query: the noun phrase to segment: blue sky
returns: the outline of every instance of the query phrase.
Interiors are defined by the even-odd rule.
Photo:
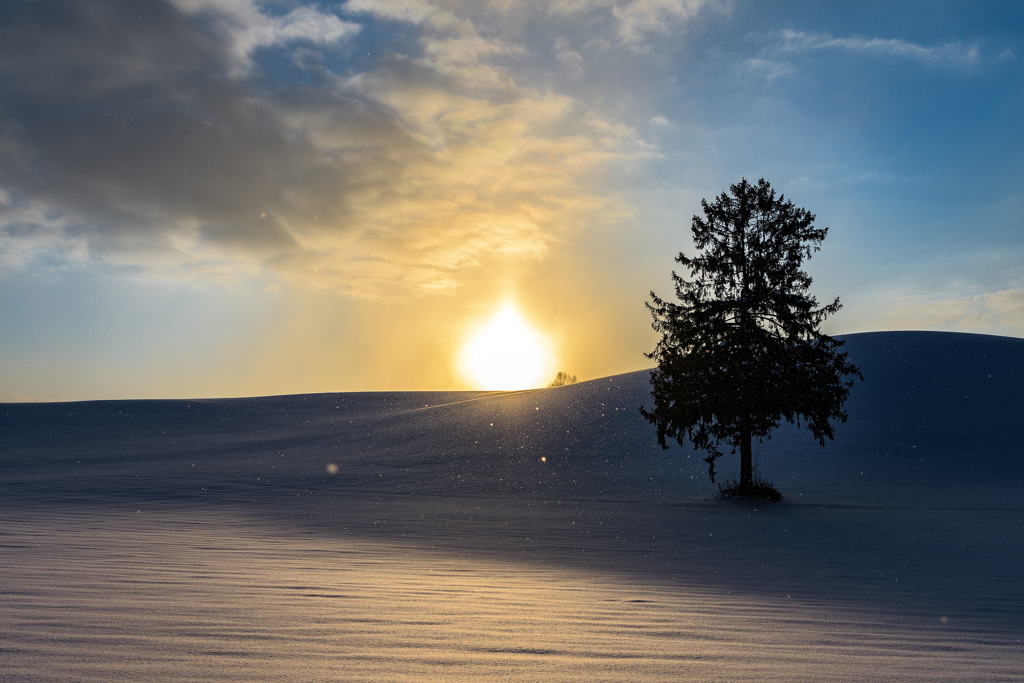
[[[461,338],[509,299],[554,344],[558,367],[586,379],[646,367],[654,339],[643,303],[650,289],[666,295],[674,254],[691,248],[688,225],[702,198],[716,195],[741,178],[765,178],[831,230],[809,267],[820,301],[840,296],[846,307],[825,325],[830,333],[894,329],[932,329],[1024,336],[1024,51],[1020,3],[775,3],[698,0],[562,0],[557,2],[365,0],[319,4],[176,0],[169,2],[6,2],[0,13],[0,395],[8,400],[237,395],[340,390],[467,388],[454,365]]]

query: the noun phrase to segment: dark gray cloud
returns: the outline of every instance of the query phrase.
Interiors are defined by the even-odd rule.
[[[0,110],[3,128],[0,150],[0,181],[12,197],[73,217],[74,229],[91,237],[98,248],[111,241],[129,245],[145,234],[147,241],[190,224],[210,241],[279,249],[294,242],[285,227],[273,220],[260,219],[260,214],[291,213],[298,198],[289,196],[289,188],[302,184],[310,172],[333,174],[340,182],[343,169],[310,166],[309,158],[315,156],[301,140],[288,140],[272,108],[227,77],[231,54],[174,7],[161,3],[87,2],[6,4],[0,23]],[[361,105],[350,101],[334,102],[357,115]]]
[[[458,285],[453,273],[493,254],[533,257],[544,255],[551,231],[580,223],[584,213],[609,215],[609,202],[586,184],[607,162],[648,153],[630,128],[602,119],[569,97],[525,86],[494,61],[523,53],[523,47],[480,35],[472,22],[433,8],[425,18],[411,15],[402,30],[419,36],[410,55],[382,49],[368,62],[345,61],[352,41],[371,14],[348,7],[343,16],[312,7],[290,5],[275,14],[246,0],[233,3],[198,0],[123,2],[88,0],[84,2],[7,2],[0,13],[0,198],[8,205],[0,223],[0,262],[18,262],[9,252],[62,243],[81,257],[138,264],[215,262],[240,258],[291,277],[373,295],[398,284],[446,292]]]
[[[260,84],[230,77],[239,59],[213,25],[162,2],[77,1],[47,3],[7,2],[0,13],[0,183],[12,199],[67,217],[70,231],[89,237],[93,248],[130,248],[141,241],[153,246],[174,235],[191,234],[204,241],[252,250],[286,251],[296,243],[288,222],[320,214],[344,217],[348,184],[359,181],[358,161],[325,154],[284,120],[293,111],[320,116],[323,128],[341,125],[359,137],[361,147],[386,137],[392,147],[402,135],[368,103],[321,87],[259,89]]]

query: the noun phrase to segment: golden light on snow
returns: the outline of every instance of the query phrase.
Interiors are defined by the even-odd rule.
[[[519,390],[544,386],[553,366],[550,346],[543,336],[528,324],[512,304],[507,304],[489,321],[470,335],[463,347],[460,358],[461,369],[474,387],[486,390]]]

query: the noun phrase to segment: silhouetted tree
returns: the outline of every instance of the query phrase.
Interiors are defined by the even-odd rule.
[[[547,386],[550,388],[578,383],[577,382],[577,377],[564,372],[559,371],[552,383]]]
[[[844,343],[819,332],[821,321],[841,308],[839,299],[822,308],[808,290],[813,280],[801,267],[819,248],[829,228],[814,228],[814,215],[779,196],[763,178],[754,186],[744,179],[710,203],[702,201],[704,217],[692,217],[693,240],[700,254],[692,259],[681,252],[675,260],[689,270],[690,279],[672,273],[678,303],[666,302],[651,292],[652,327],[662,335],[653,353],[645,355],[658,363],[651,377],[653,410],[640,409],[643,416],[657,427],[659,444],[665,449],[669,438],[682,445],[686,437],[696,449],[706,450],[711,482],[715,480],[715,461],[724,454],[718,449],[725,444],[741,454],[739,493],[753,492],[755,482],[751,451],[752,438],[763,439],[784,420],[806,425],[821,445],[833,436],[832,420],[847,421],[843,407],[855,377],[864,377],[839,349]]]

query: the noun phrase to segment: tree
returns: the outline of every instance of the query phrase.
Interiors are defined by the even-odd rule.
[[[548,388],[552,388],[556,387],[569,385],[577,383],[577,377],[561,371],[559,371],[556,376],[553,382],[548,385]]]
[[[856,377],[864,377],[839,349],[844,343],[819,332],[821,322],[841,308],[839,299],[821,308],[808,290],[813,280],[802,268],[802,262],[819,250],[829,228],[814,228],[815,215],[778,195],[763,178],[754,186],[744,179],[710,203],[702,199],[703,216],[692,217],[693,240],[699,254],[692,259],[681,252],[675,260],[689,270],[689,280],[672,272],[678,303],[664,301],[651,291],[652,302],[646,304],[661,338],[653,352],[645,356],[658,362],[651,376],[653,410],[640,409],[644,417],[656,426],[660,446],[668,448],[667,439],[674,439],[681,447],[687,438],[695,449],[705,450],[712,483],[723,444],[740,453],[740,478],[736,493],[754,493],[755,480],[751,449],[752,438],[762,441],[785,420],[808,428],[821,445],[834,437],[832,420],[847,421],[843,406]]]

